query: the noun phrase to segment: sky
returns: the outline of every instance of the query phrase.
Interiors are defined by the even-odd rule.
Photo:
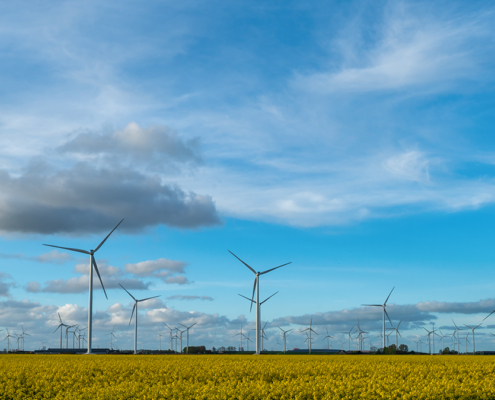
[[[97,276],[94,282],[94,346],[106,348],[113,328],[119,349],[132,348],[133,328],[129,323],[133,302],[120,284],[138,298],[159,297],[139,304],[139,347],[157,350],[162,333],[162,348],[169,348],[168,326],[195,325],[190,332],[190,345],[239,346],[237,332],[254,328],[255,314],[240,295],[251,296],[254,274],[228,252],[228,249],[259,272],[290,262],[260,279],[260,299],[277,294],[261,307],[267,349],[280,349],[280,329],[293,329],[287,347],[306,347],[304,330],[312,323],[318,335],[313,348],[325,348],[327,329],[334,348],[340,348],[347,332],[360,324],[376,347],[380,346],[381,309],[362,304],[382,304],[395,286],[386,308],[395,327],[400,321],[401,342],[416,350],[415,340],[426,342],[425,329],[439,328],[450,348],[456,321],[463,339],[470,331],[464,325],[476,326],[476,350],[495,350],[495,315],[483,320],[495,307],[495,169],[494,102],[495,34],[493,5],[480,1],[330,1],[326,2],[154,1],[74,1],[30,2],[22,1],[0,3],[0,330],[27,334],[25,348],[59,347],[59,314],[65,323],[87,327],[89,256],[44,246],[44,244],[93,250],[121,220],[125,219],[95,255],[108,296],[106,300]]]

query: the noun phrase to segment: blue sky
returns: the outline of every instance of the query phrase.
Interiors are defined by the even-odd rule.
[[[107,346],[106,335],[115,324],[120,348],[130,348],[133,334],[127,324],[132,305],[117,283],[124,283],[139,297],[162,295],[140,311],[141,334],[146,347],[156,348],[163,324],[198,323],[191,335],[193,344],[238,345],[232,337],[242,326],[254,326],[248,303],[236,294],[250,295],[253,274],[226,251],[230,250],[260,271],[291,261],[288,266],[262,277],[261,298],[280,292],[263,307],[262,314],[270,327],[267,348],[276,346],[278,326],[301,329],[312,319],[320,334],[327,328],[339,338],[358,321],[376,337],[380,329],[381,314],[360,304],[383,302],[393,286],[389,312],[395,324],[402,318],[401,334],[410,347],[433,322],[446,334],[453,332],[453,324],[477,324],[495,308],[494,284],[495,146],[492,138],[494,94],[493,8],[485,2],[312,2],[200,2],[98,2],[60,1],[47,4],[20,1],[2,5],[0,15],[0,110],[0,328],[19,332],[22,325],[33,335],[26,347],[37,348],[42,340],[56,346],[57,312],[68,322],[87,325],[87,259],[41,246],[47,244],[92,249],[125,216],[125,221],[96,255],[110,299],[106,300],[95,281],[95,345]],[[493,349],[494,316],[477,329],[477,349]],[[304,334],[292,334],[288,346],[303,347]]]

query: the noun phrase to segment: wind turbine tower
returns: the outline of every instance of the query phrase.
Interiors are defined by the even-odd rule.
[[[86,251],[86,250],[43,244],[46,246],[63,249],[90,255],[89,276],[89,295],[88,318],[88,348],[87,353],[91,355],[92,349],[92,325],[93,303],[93,269],[95,270],[98,276],[106,298],[108,299],[100,274],[95,260],[94,255],[101,247],[109,237],[117,228],[121,224],[124,219],[122,219],[117,225],[94,250]]]
[[[259,278],[260,276],[291,263],[290,262],[262,272],[256,272],[253,268],[243,261],[233,253],[229,250],[230,253],[241,262],[255,274],[254,286],[253,288],[252,301],[256,291],[256,354],[260,355],[261,335],[261,321],[259,295]]]

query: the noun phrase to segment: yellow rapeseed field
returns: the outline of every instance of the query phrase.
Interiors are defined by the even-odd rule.
[[[0,399],[16,400],[37,399],[258,399],[495,399],[495,357],[487,356],[312,356],[242,355],[165,356],[67,355],[54,356],[42,355],[0,355]]]

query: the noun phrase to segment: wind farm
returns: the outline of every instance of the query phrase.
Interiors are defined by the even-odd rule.
[[[495,361],[495,161],[494,119],[495,3],[479,1],[430,2],[423,0],[321,2],[136,2],[61,0],[54,2],[6,2],[0,13],[1,88],[0,106],[0,399],[48,398],[87,399],[495,399],[492,368]]]

